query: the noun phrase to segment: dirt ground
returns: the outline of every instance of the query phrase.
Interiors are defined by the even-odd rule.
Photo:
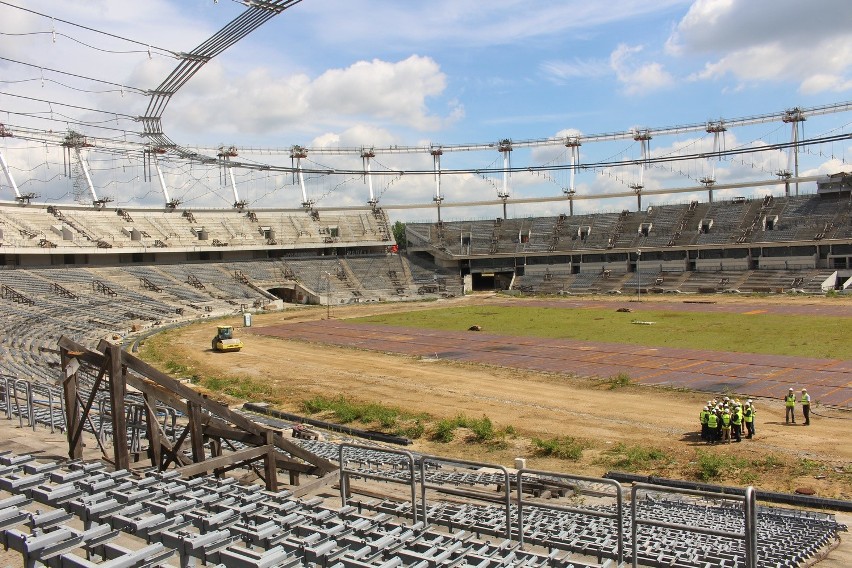
[[[254,316],[252,335],[242,334],[247,347],[238,353],[219,354],[209,351],[212,322],[191,326],[169,336],[170,357],[187,368],[186,375],[251,378],[271,387],[276,407],[300,414],[299,403],[313,396],[344,396],[359,401],[384,403],[412,413],[427,413],[437,419],[465,415],[472,418],[489,417],[497,428],[511,427],[517,434],[506,436],[504,444],[472,444],[459,435],[451,444],[434,442],[424,436],[414,442],[415,451],[512,466],[515,457],[527,457],[527,467],[599,476],[614,468],[608,452],[619,444],[664,450],[668,459],[643,472],[665,477],[695,478],[699,452],[734,456],[760,464],[743,467],[731,465],[717,482],[735,485],[751,485],[764,490],[792,492],[799,488],[810,488],[819,496],[852,500],[852,444],[848,443],[852,413],[821,407],[809,426],[785,425],[782,401],[757,399],[757,438],[736,444],[709,446],[698,438],[698,415],[709,394],[636,386],[612,389],[600,380],[409,357],[260,336],[264,327],[327,317],[326,308],[308,308]],[[475,295],[446,301],[414,304],[387,304],[332,308],[332,318],[342,319],[387,311],[435,309],[457,304],[506,301],[506,297]],[[588,446],[579,462],[534,456],[531,439],[570,436],[583,440]],[[759,298],[760,302],[815,306],[835,299]],[[732,303],[755,301],[741,298],[724,298]],[[242,321],[233,320],[239,334]]]

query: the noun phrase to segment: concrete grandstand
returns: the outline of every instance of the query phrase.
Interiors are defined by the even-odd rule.
[[[7,204],[0,207],[0,280],[3,302],[3,336],[0,346],[5,372],[53,379],[58,359],[53,349],[62,329],[91,344],[99,338],[132,333],[192,319],[267,309],[281,309],[285,304],[340,304],[442,297],[461,294],[461,281],[394,253],[386,215],[382,210],[315,214],[271,210],[261,211],[105,209]]]
[[[724,201],[655,206],[642,210],[584,215],[428,223],[410,223],[405,227],[409,253],[427,257],[466,276],[468,288],[515,290],[536,293],[725,292],[797,292],[818,293],[848,289],[852,283],[852,203],[848,186],[834,187],[827,177],[815,195],[791,197],[736,198]]]

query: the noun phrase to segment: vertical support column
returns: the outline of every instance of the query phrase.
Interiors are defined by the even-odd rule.
[[[237,148],[234,146],[224,147],[226,146],[220,146],[217,156],[220,160],[220,164],[227,170],[227,174],[231,185],[234,199],[233,207],[241,210],[246,204],[246,202],[240,200],[236,186],[235,180],[231,163],[230,162],[230,158],[238,156]]]
[[[717,155],[719,160],[724,138],[724,134],[727,130],[722,121],[716,122],[708,122],[706,126],[705,131],[714,135],[713,144],[713,154]],[[713,187],[716,181],[715,162],[710,156],[706,160],[710,173],[699,180],[708,190],[708,202],[713,203]]]
[[[644,188],[644,171],[650,157],[650,144],[651,136],[648,130],[637,131],[634,135],[634,140],[640,142],[641,150],[641,157],[639,165],[639,182],[628,186],[637,194],[637,211],[641,211],[642,207],[641,198],[641,193]]]
[[[309,209],[314,203],[308,199],[306,189],[302,167],[301,160],[307,157],[306,150],[300,146],[296,145],[291,148],[290,156],[291,164],[295,162],[295,172],[297,176],[302,196],[302,207]]]
[[[145,404],[146,416],[146,435],[149,442],[149,457],[153,466],[160,470],[162,469],[162,443],[156,412],[158,401],[152,394],[145,392],[143,396]]]
[[[581,144],[579,137],[569,137],[571,138],[566,138],[565,145],[568,149],[570,153],[570,174],[568,191],[575,193],[575,178],[579,160],[579,148]]]
[[[563,188],[563,192],[567,197],[569,201],[569,215],[573,217],[573,198],[576,193],[575,184],[575,178],[579,160],[579,148],[581,144],[579,137],[570,137],[565,139],[565,145],[570,153],[570,173],[569,184],[567,188]]]
[[[433,158],[433,164],[436,188],[436,195],[433,199],[437,207],[437,218],[439,225],[441,222],[441,203],[444,199],[441,193],[441,157],[443,152],[441,148],[435,148],[430,151]]]
[[[497,149],[503,154],[503,174],[502,189],[498,191],[498,197],[503,201],[503,218],[507,219],[507,201],[510,195],[509,190],[509,182],[511,166],[511,153],[513,149],[512,142],[510,139],[505,139],[500,141]]]
[[[80,406],[78,398],[78,376],[79,362],[75,357],[71,357],[68,350],[63,347],[60,350],[62,377],[62,383],[66,424],[66,434],[69,444],[69,458],[73,460],[82,459],[83,451],[83,444],[82,437],[76,436],[80,426]]]
[[[127,438],[127,432],[125,412],[125,404],[126,384],[124,375],[125,369],[122,364],[122,351],[119,345],[111,344],[108,349],[108,355],[110,359],[109,373],[110,377],[110,403],[112,411],[112,417],[114,461],[116,469],[129,469],[129,452]]]
[[[807,119],[800,108],[796,107],[785,111],[785,116],[781,119],[785,123],[790,123],[792,128],[791,133],[791,145],[788,151],[788,157],[787,172],[790,172],[792,166],[792,175],[796,178],[795,187],[795,193],[798,198],[799,192],[799,184],[798,179],[799,175],[798,160],[799,124]]]
[[[191,439],[191,446],[193,461],[195,463],[199,463],[205,460],[205,454],[203,440],[203,417],[200,406],[187,400],[188,413],[189,415],[189,427]]]
[[[371,149],[366,149],[361,152],[362,161],[364,168],[364,174],[367,182],[369,193],[369,198],[368,203],[371,207],[375,207],[378,202],[374,194],[373,181],[371,171],[371,159],[375,157],[375,152]]]
[[[265,458],[265,465],[266,489],[275,493],[278,489],[277,470],[275,456],[274,433],[270,430],[266,430],[265,433],[266,443],[268,452]]]

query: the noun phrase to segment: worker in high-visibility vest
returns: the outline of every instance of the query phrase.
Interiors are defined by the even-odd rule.
[[[742,408],[740,403],[735,403],[733,412],[731,413],[731,417],[732,431],[733,437],[736,442],[741,442],[741,432],[743,416],[742,412]]]
[[[787,394],[784,398],[785,404],[785,423],[789,423],[792,421],[793,424],[795,424],[795,405],[796,399],[794,389],[790,387]]]
[[[755,434],[755,421],[756,409],[754,408],[752,399],[748,399],[746,403],[746,407],[744,409],[744,422],[748,433],[747,438],[752,439]]]
[[[803,388],[801,392],[800,405],[801,403],[804,420],[804,425],[809,425],[810,405],[810,396],[807,392],[807,390]]]
[[[701,440],[708,440],[708,420],[710,412],[708,406],[705,406],[702,410],[699,415],[701,428]]]
[[[722,431],[721,441],[729,443],[731,442],[731,427],[732,419],[730,410],[726,408],[723,413],[721,417]]]
[[[710,411],[708,418],[708,441],[713,444],[716,440],[716,435],[718,424],[718,417],[714,411]]]

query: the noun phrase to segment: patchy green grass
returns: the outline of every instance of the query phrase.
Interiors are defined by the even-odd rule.
[[[456,430],[460,428],[468,429],[471,434],[467,441],[477,443],[490,444],[494,446],[504,445],[506,436],[513,436],[517,433],[511,425],[501,429],[496,429],[493,423],[486,415],[479,418],[473,418],[460,414],[454,418],[439,420],[435,425],[431,435],[432,440],[444,443],[451,442],[455,437]]]
[[[626,373],[619,373],[618,375],[612,376],[604,380],[604,383],[608,385],[609,390],[614,390],[630,386],[632,382],[631,377]]]
[[[269,384],[263,383],[252,379],[240,377],[222,377],[211,376],[194,379],[199,385],[211,391],[223,393],[229,396],[240,399],[250,401],[261,401],[268,402],[274,399],[275,394]]]
[[[355,422],[366,425],[377,426],[384,431],[414,439],[420,438],[424,434],[429,417],[424,414],[413,414],[405,412],[398,408],[377,403],[365,403],[352,400],[342,396],[336,397],[315,396],[300,403],[301,410],[307,414],[329,413],[336,422],[343,424]]]
[[[517,336],[576,339],[651,346],[705,349],[726,351],[831,358],[852,359],[852,342],[845,341],[847,318],[762,314],[679,312],[650,310],[641,312],[642,321],[656,321],[652,326],[631,325],[634,314],[617,313],[614,306],[606,308],[587,309],[528,306],[473,306],[395,313],[352,319],[359,322],[455,331],[465,331],[472,325],[481,325],[484,332]]]
[[[578,461],[582,456],[583,450],[590,446],[587,441],[569,436],[558,437],[545,439],[533,438],[532,441],[535,455],[545,457],[555,457],[561,459],[573,461]]]
[[[728,475],[734,473],[735,459],[728,455],[709,452],[699,451],[696,464],[697,468],[696,475],[702,481],[717,481]]]
[[[671,462],[671,458],[662,450],[657,448],[640,446],[618,443],[613,447],[605,451],[601,462],[610,467],[630,472],[643,471],[649,471],[653,470],[659,466],[667,464]]]

